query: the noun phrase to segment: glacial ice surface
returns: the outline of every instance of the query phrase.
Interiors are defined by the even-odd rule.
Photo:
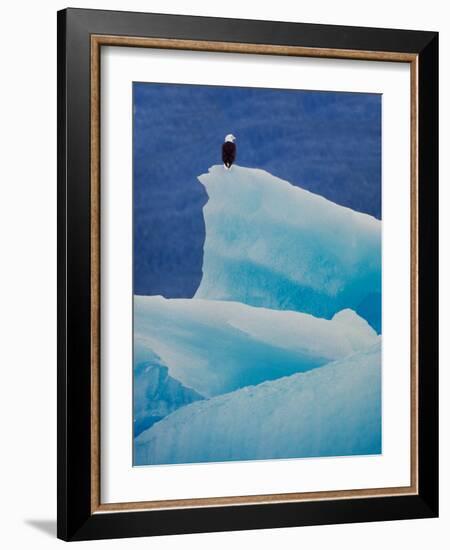
[[[177,410],[135,438],[135,465],[285,458],[379,454],[381,450],[381,394],[380,341],[367,349],[317,369],[248,387],[203,401],[199,401]]]
[[[181,383],[168,374],[168,367],[163,364],[161,360],[156,354],[150,352],[146,354],[147,361],[137,363],[134,367],[133,403],[133,419],[134,437],[175,410],[192,402],[203,399],[201,395],[189,388],[185,388]]]
[[[373,217],[341,206],[259,169],[252,169],[233,165],[230,171],[221,166],[212,166],[208,173],[198,176],[209,198],[203,209],[206,232],[203,263],[203,277],[194,298],[235,301],[266,308],[299,311],[330,319],[338,311],[349,308],[364,317],[377,332],[381,333],[381,222]]]
[[[308,314],[292,311],[280,311],[233,302],[196,299],[168,299],[158,296],[134,296],[134,365],[149,363],[156,354],[168,368],[170,376],[206,398],[231,391],[236,389],[319,367],[334,360],[343,358],[378,342],[380,338],[365,320],[349,309],[337,313],[331,320],[321,319]],[[136,378],[135,385],[140,384]]]
[[[166,299],[160,296],[134,296],[134,465],[372,454],[381,453],[381,350],[381,254],[381,222],[370,216],[350,210],[262,171],[234,166],[229,172],[216,165],[199,178],[210,198],[204,208],[205,234],[202,281],[193,299]]]

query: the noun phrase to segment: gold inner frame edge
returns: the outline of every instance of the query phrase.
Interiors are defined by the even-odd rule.
[[[91,391],[91,514],[97,513],[228,506],[235,505],[267,504],[324,500],[356,499],[360,498],[413,495],[418,493],[418,267],[418,55],[409,53],[334,49],[276,45],[119,36],[93,34],[91,38],[90,74],[90,153],[91,241]],[[410,63],[410,113],[411,187],[410,196],[411,264],[410,268],[411,290],[411,367],[410,395],[411,423],[410,486],[330,491],[199,498],[111,503],[101,503],[100,408],[100,247],[101,184],[100,165],[100,94],[101,84],[100,55],[102,46],[157,48],[198,51],[325,58]]]

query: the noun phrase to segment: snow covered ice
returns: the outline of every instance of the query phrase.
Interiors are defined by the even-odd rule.
[[[198,178],[209,196],[204,208],[205,238],[201,283],[193,299],[167,299],[161,296],[134,296],[134,461],[135,465],[368,454],[381,453],[381,222],[371,216],[343,207],[260,170],[233,165],[230,171],[216,165]]]
[[[135,363],[134,372],[134,435],[137,435],[178,408],[204,398],[199,394],[191,389],[185,387],[177,380],[168,375],[168,367],[163,364],[160,358],[151,352],[146,352],[146,361]]]
[[[173,299],[169,300],[157,296],[149,297],[136,296],[134,300],[135,306],[135,362],[140,363],[150,360],[155,352],[169,369],[169,374],[184,385],[208,397],[231,391],[249,385],[312,369],[365,348],[377,342],[379,338],[366,321],[349,309],[339,313],[331,320],[320,319],[308,314],[289,311],[280,311],[254,307],[235,302],[222,302],[210,300]]]
[[[320,317],[329,318],[342,309],[350,308],[365,317],[377,331],[381,332],[381,222],[373,217],[336,204],[320,196],[295,186],[262,170],[246,168],[234,165],[229,172],[216,165],[198,178],[208,194],[208,201],[203,209],[206,231],[203,265],[203,276],[195,297],[204,299],[231,300],[274,309],[302,311]]]
[[[136,464],[184,463],[216,461],[303,457],[336,456],[363,454],[377,454],[381,452],[381,397],[380,344],[375,344],[367,350],[317,369],[249,387],[181,408],[136,438]]]

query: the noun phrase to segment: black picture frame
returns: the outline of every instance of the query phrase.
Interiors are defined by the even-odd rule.
[[[430,32],[321,25],[78,9],[67,9],[58,12],[58,364],[58,515],[57,536],[65,541],[267,528],[438,517],[438,33]],[[92,35],[105,35],[288,46],[372,52],[400,52],[417,56],[418,101],[417,108],[418,143],[418,365],[418,494],[291,502],[93,513],[91,500],[93,479],[91,444],[92,347],[91,330],[91,41]]]

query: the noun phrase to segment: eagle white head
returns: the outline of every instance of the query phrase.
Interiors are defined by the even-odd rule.
[[[227,134],[225,138],[225,142],[230,142],[234,143],[236,139],[236,137],[232,134]]]

